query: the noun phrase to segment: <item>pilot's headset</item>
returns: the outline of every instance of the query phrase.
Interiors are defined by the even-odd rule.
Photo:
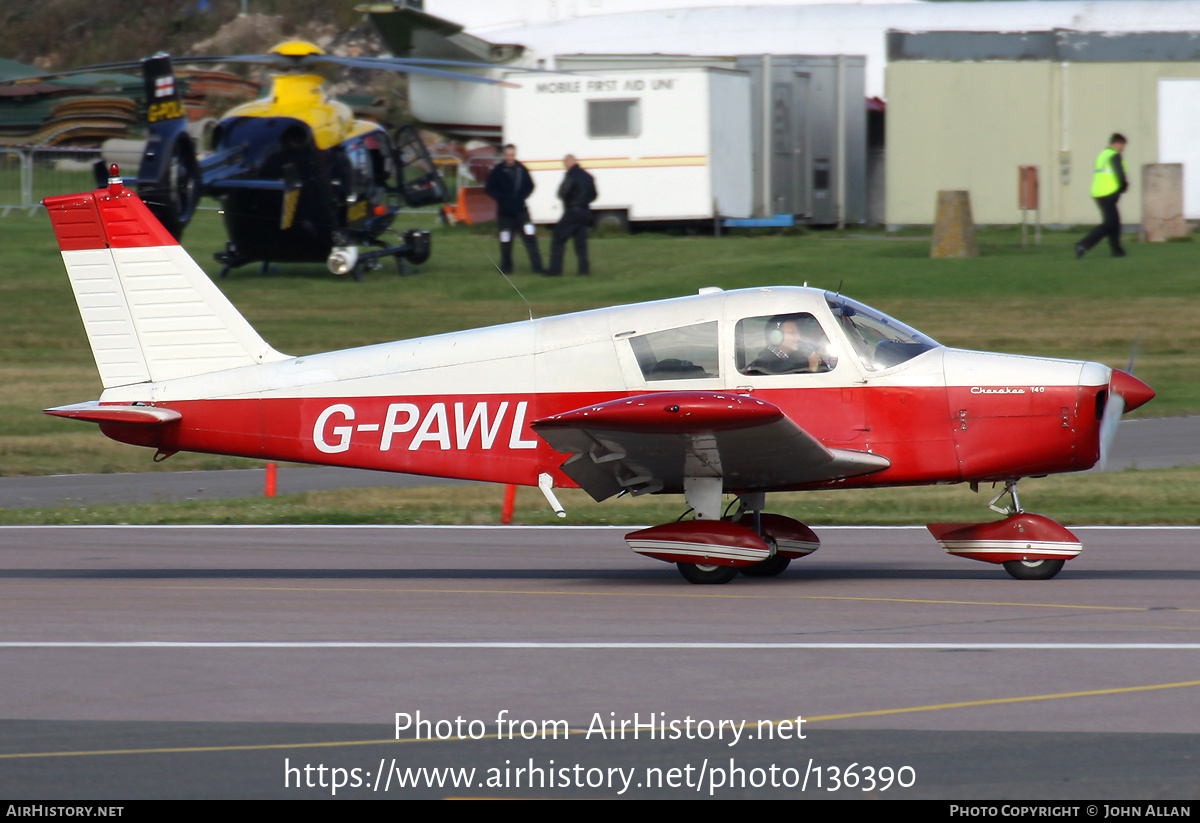
[[[782,327],[783,323],[793,318],[789,315],[778,315],[770,318],[765,328],[766,340],[769,346],[778,346],[783,342],[784,338]]]

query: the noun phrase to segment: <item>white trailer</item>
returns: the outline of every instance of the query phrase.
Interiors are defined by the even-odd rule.
[[[569,74],[513,74],[508,78],[520,87],[505,89],[503,142],[516,144],[518,157],[532,174],[536,189],[527,203],[534,223],[556,223],[563,211],[556,194],[564,173],[563,156],[571,153],[595,178],[598,196],[592,207],[599,221],[621,222],[706,220],[751,217],[754,191],[752,154],[750,76],[744,71],[708,68],[600,70]]]

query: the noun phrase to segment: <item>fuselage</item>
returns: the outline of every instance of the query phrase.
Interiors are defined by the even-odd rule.
[[[1100,421],[1113,372],[1102,364],[948,349],[865,306],[816,289],[778,287],[725,292],[711,289],[694,296],[603,309],[284,360],[189,377],[111,388],[100,398],[103,403],[147,403],[181,412],[181,421],[152,429],[102,425],[109,437],[170,452],[186,450],[533,485],[541,472],[550,472],[558,486],[575,485],[557,469],[564,459],[529,429],[534,420],[622,397],[657,392],[700,390],[746,393],[779,407],[794,423],[829,447],[875,453],[891,461],[885,470],[823,485],[874,486],[998,480],[1089,469],[1099,457]],[[755,363],[771,349],[770,330],[780,317],[803,317],[820,341],[821,367],[800,373],[767,374]]]

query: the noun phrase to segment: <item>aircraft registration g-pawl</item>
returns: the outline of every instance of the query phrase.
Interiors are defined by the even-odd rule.
[[[98,423],[112,439],[157,449],[156,458],[186,450],[538,486],[558,510],[554,487],[580,487],[598,501],[623,493],[683,493],[693,518],[627,534],[631,549],[674,564],[693,583],[725,583],[737,575],[773,576],[820,545],[817,536],[800,521],[765,511],[767,493],[787,490],[962,483],[1003,483],[990,506],[1005,517],[985,523],[929,525],[936,539],[949,553],[1001,564],[1019,579],[1048,579],[1083,548],[1077,538],[1054,520],[1021,510],[1015,486],[1022,477],[1086,470],[1101,460],[1121,415],[1153,398],[1153,390],[1129,374],[1100,364],[950,349],[874,309],[835,293],[808,288],[702,289],[698,294],[301,357],[282,355],[264,341],[133,193],[115,176],[106,189],[45,200],[105,390],[98,401],[50,409],[46,413]],[[736,511],[722,513],[726,494],[737,500]]]

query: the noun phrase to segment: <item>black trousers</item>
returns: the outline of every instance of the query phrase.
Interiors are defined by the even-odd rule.
[[[501,244],[501,260],[500,267],[506,274],[513,272],[513,241],[515,237],[521,237],[528,253],[533,273],[543,273],[543,265],[539,246],[535,234],[525,232],[526,225],[532,227],[528,212],[524,211],[521,215],[513,216],[497,216],[496,220]]]
[[[578,274],[587,276],[590,272],[587,243],[587,235],[591,220],[591,213],[589,208],[573,208],[567,210],[554,228],[551,248],[549,274],[558,275],[562,273],[563,260],[567,241],[573,238],[578,265]]]
[[[1121,223],[1117,203],[1121,193],[1116,193],[1104,197],[1094,198],[1101,212],[1102,218],[1102,223],[1093,229],[1080,243],[1084,250],[1089,250],[1100,242],[1103,238],[1107,237],[1113,254],[1119,256],[1124,254],[1121,244]]]

